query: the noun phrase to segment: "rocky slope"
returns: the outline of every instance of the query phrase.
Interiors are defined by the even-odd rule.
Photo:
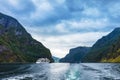
[[[88,52],[89,52],[90,48],[91,47],[79,47],[71,49],[70,50],[69,54],[67,54],[64,58],[60,59],[60,62],[64,62],[73,63],[77,63],[81,62],[81,61]]]
[[[30,34],[28,33],[27,32],[19,22],[15,19],[9,16],[5,15],[1,13],[0,14],[0,63],[5,63],[22,62],[35,62],[38,60],[36,59],[43,58],[48,58],[52,63],[53,61],[49,48],[48,50],[42,43],[41,43],[32,38]]]
[[[90,51],[85,57],[83,61],[84,62],[120,62],[120,28],[115,28],[117,29],[114,29],[111,33],[106,36],[103,37],[96,42],[93,46]]]

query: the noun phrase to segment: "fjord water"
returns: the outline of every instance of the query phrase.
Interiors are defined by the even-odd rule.
[[[50,63],[52,64],[46,63],[41,63],[39,64],[1,64],[0,67],[0,80],[120,80],[120,64],[118,63],[83,63],[77,64],[61,63]]]

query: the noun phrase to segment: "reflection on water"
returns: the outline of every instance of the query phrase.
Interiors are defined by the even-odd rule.
[[[0,80],[120,80],[120,64],[114,63],[115,64],[111,63],[84,63],[76,64],[72,64],[54,63],[50,64],[46,63],[47,64],[43,63],[40,63],[42,64],[1,64],[0,67]]]

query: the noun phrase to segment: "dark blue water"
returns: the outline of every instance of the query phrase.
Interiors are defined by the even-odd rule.
[[[1,64],[0,67],[0,80],[120,80],[120,64],[114,63],[88,63],[72,64],[55,63],[52,64],[42,63],[40,64]]]

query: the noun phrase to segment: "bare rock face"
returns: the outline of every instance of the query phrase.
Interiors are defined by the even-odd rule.
[[[20,25],[17,20],[12,18],[12,17],[5,15],[1,13],[0,14],[0,24],[4,26],[5,27],[13,27],[11,26],[18,27]]]

